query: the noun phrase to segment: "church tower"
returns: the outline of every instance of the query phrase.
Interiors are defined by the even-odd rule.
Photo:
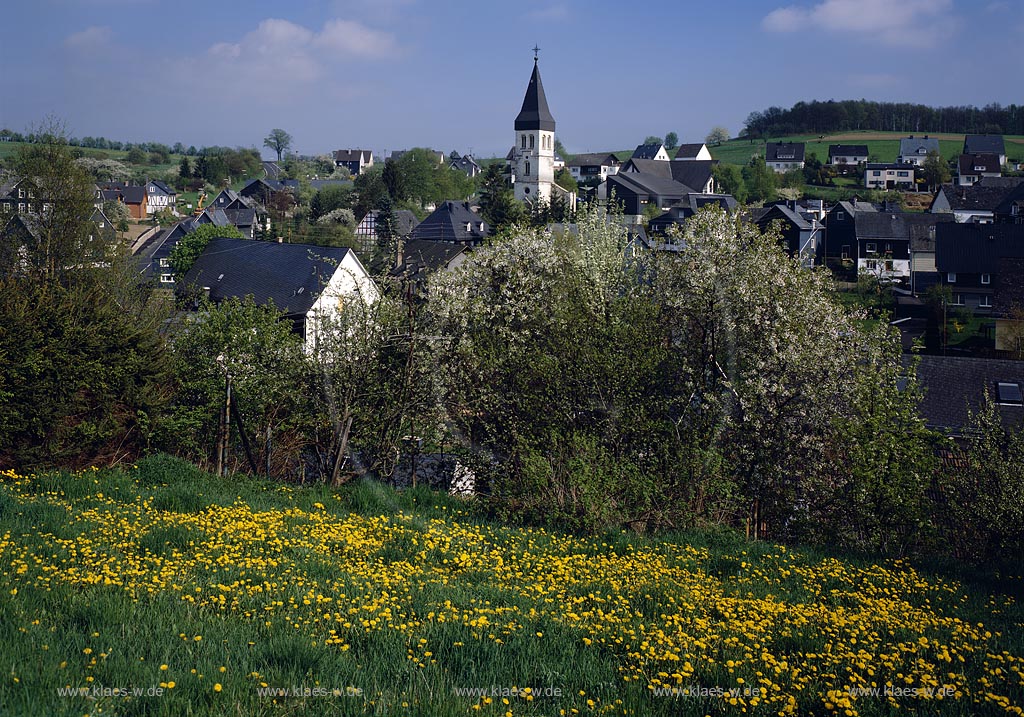
[[[550,112],[541,80],[535,47],[535,63],[520,112],[514,123],[515,141],[513,154],[515,173],[514,195],[517,200],[534,203],[540,200],[550,202],[554,177],[554,159],[555,121]]]

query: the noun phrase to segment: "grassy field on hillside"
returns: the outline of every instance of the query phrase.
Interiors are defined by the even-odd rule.
[[[730,537],[679,536],[659,541],[616,532],[596,539],[489,524],[467,503],[421,490],[398,493],[366,481],[337,491],[210,477],[177,460],[157,456],[130,469],[36,475],[0,474],[0,702],[4,715],[160,715],[379,714],[442,715],[683,714],[889,714],[904,710],[928,714],[1017,713],[1024,702],[1024,615],[1019,605],[1020,575],[972,585],[898,561],[878,563],[819,555]]]
[[[770,138],[771,142],[788,141],[806,143],[806,155],[813,153],[824,163],[828,161],[828,147],[832,144],[867,144],[869,154],[877,157],[881,162],[895,162],[899,151],[899,138],[908,137],[910,133],[898,133],[866,131],[862,132],[848,132],[826,135],[823,139],[817,135],[798,135]],[[712,157],[724,163],[745,165],[754,153],[764,155],[764,140],[734,139],[717,146],[709,147]],[[930,137],[938,137],[942,156],[949,161],[956,160],[962,152],[964,135],[927,133]],[[1024,159],[1024,137],[1004,135],[1008,157]],[[614,152],[622,162],[631,156],[633,149]],[[922,136],[926,133],[915,133],[915,136]]]

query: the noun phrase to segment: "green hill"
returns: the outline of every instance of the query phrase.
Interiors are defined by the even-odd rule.
[[[895,162],[899,151],[899,139],[909,134],[903,133],[860,131],[821,136],[815,135],[798,135],[770,138],[771,142],[789,141],[806,143],[807,156],[814,152],[822,162],[827,162],[829,144],[867,144],[869,154],[882,162]],[[764,155],[765,140],[732,139],[720,145],[708,147],[712,157],[724,163],[745,165],[754,154]],[[940,134],[932,133],[928,136],[939,138],[940,150],[943,157],[954,162],[962,153],[964,134]],[[1005,135],[1004,139],[1009,159],[1024,159],[1024,137]],[[633,149],[613,152],[622,162],[632,155]]]
[[[879,563],[801,552],[766,543],[747,543],[729,533],[651,539],[620,533],[591,538],[497,525],[482,518],[475,504],[420,490],[397,492],[367,481],[336,491],[209,476],[178,460],[157,456],[127,469],[32,475],[0,473],[0,702],[6,715],[144,714],[149,715],[329,714],[494,715],[615,714],[661,715],[720,713],[744,707],[749,714],[890,714],[897,706],[933,714],[993,713],[1024,704],[1024,612],[1006,591],[1020,591],[1021,575],[984,587],[897,561]],[[847,688],[871,690],[888,684],[906,691],[891,699],[851,695]]]

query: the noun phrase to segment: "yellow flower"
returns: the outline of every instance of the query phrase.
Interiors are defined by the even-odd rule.
[[[214,691],[218,693],[222,691],[222,686],[220,683],[216,683],[213,688]]]

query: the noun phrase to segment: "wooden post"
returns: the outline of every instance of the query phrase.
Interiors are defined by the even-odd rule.
[[[231,388],[232,384],[230,374],[226,374],[226,394],[224,416],[225,414],[223,437],[223,471],[221,475],[227,476],[228,472],[229,444],[231,415]]]

